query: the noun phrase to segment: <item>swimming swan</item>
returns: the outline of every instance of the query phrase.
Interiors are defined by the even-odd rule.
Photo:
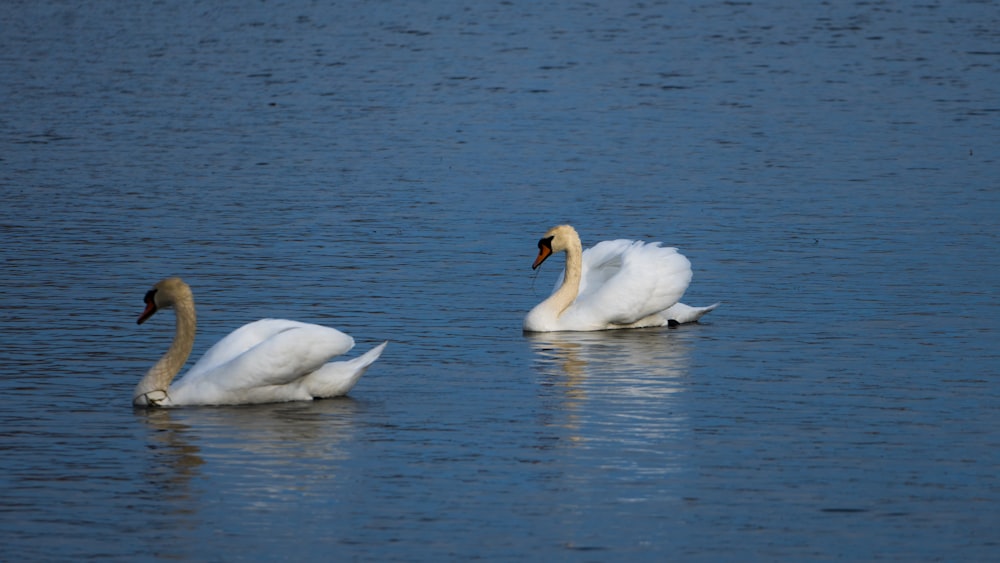
[[[161,280],[145,296],[145,309],[136,322],[140,325],[160,309],[174,307],[176,319],[176,333],[170,348],[135,387],[133,402],[136,406],[227,405],[308,400],[344,395],[352,388],[370,364],[380,356],[387,341],[353,360],[327,363],[331,358],[346,353],[354,346],[353,338],[333,328],[281,319],[264,319],[244,325],[218,342],[178,381],[170,383],[186,362],[192,350],[196,327],[196,315],[191,288],[177,277]]]
[[[557,281],[557,289],[546,299],[532,309],[524,319],[523,328],[526,332],[581,331],[662,326],[693,322],[716,307],[719,303],[704,307],[692,307],[678,302],[692,279],[691,262],[674,248],[661,247],[659,242],[648,243],[626,240],[603,241],[583,252],[579,235],[572,226],[562,225],[550,229],[538,243],[539,253],[532,266],[535,270],[553,253],[566,251],[565,273]]]

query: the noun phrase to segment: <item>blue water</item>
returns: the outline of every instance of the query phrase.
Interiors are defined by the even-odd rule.
[[[661,3],[254,2],[7,2],[0,10],[0,335],[0,560],[580,560],[990,560],[1000,554],[1000,355],[995,341],[1000,320],[1000,11],[993,2],[802,4],[777,2]],[[173,337],[169,314],[135,326],[148,287],[165,276],[182,275],[194,290],[200,319],[196,356],[239,324],[268,316],[334,325],[357,339],[356,354],[387,338],[391,344],[347,398],[306,403],[161,411],[132,410],[131,390]],[[588,245],[611,238],[662,240],[690,257],[696,274],[684,302],[723,305],[696,325],[672,329],[524,336],[520,320],[553,286],[562,258],[531,271],[537,240],[548,227],[573,223]]]

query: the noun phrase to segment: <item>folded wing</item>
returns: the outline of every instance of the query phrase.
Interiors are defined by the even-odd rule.
[[[171,394],[176,401],[183,401],[186,396],[199,397],[199,402],[214,402],[242,390],[259,389],[290,384],[317,370],[332,358],[345,353],[354,346],[353,338],[335,329],[318,325],[278,319],[265,319],[241,327],[217,343],[181,378],[171,386]],[[287,389],[290,394],[296,389]]]
[[[583,269],[580,293],[575,303],[565,314],[585,314],[597,321],[620,325],[632,324],[666,309],[678,302],[686,290],[692,278],[690,262],[673,247],[664,247],[659,243],[645,243],[641,241],[615,240],[600,243],[583,252]]]

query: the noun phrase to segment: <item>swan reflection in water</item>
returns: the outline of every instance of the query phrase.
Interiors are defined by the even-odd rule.
[[[335,478],[339,464],[348,457],[347,451],[339,445],[353,438],[352,415],[361,405],[348,397],[327,400],[245,406],[178,409],[138,409],[134,412],[149,428],[149,467],[147,475],[155,497],[169,491],[176,499],[190,495],[191,480],[199,480],[225,488],[226,495],[241,495],[256,506],[270,502],[283,502],[300,495],[310,481],[328,481]]]
[[[633,455],[638,451],[653,455],[644,471],[667,472],[675,463],[662,457],[676,450],[670,442],[680,439],[687,427],[683,392],[687,385],[690,339],[679,330],[657,328],[625,331],[559,332],[525,335],[535,353],[543,389],[557,390],[556,396],[565,417],[564,427],[570,431],[569,441],[581,447],[608,449],[605,455],[627,465],[645,457]]]
[[[548,377],[564,377],[570,395],[600,388],[605,393],[618,396],[661,397],[680,391],[687,371],[688,355],[687,344],[680,331],[654,328],[626,331],[529,333],[525,335],[537,355],[538,362]]]

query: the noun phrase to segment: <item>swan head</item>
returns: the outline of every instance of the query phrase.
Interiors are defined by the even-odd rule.
[[[137,324],[141,324],[147,320],[159,310],[171,307],[179,301],[192,299],[192,293],[189,286],[179,277],[171,277],[163,280],[154,285],[154,287],[146,293],[144,298],[145,308],[143,312],[137,320]]]
[[[531,268],[536,269],[549,257],[553,254],[561,251],[565,251],[573,245],[580,246],[580,239],[578,234],[572,226],[568,225],[559,225],[548,230],[545,234],[538,242],[538,246],[539,252]]]

